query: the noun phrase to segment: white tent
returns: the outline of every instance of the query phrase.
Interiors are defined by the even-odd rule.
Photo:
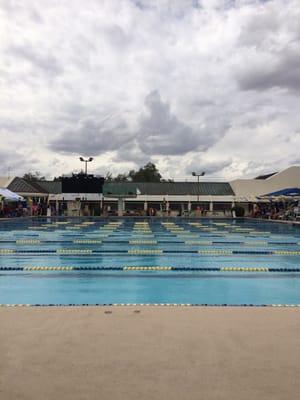
[[[0,188],[0,198],[3,198],[4,200],[11,201],[23,201],[24,199],[23,197],[13,192],[8,189],[4,188]]]

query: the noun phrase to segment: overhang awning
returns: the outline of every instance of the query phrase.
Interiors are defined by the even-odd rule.
[[[288,188],[284,189],[266,194],[262,197],[268,196],[269,197],[278,197],[278,198],[283,196],[286,197],[291,197],[291,198],[300,196],[300,188]]]
[[[1,198],[7,201],[24,201],[24,198],[21,196],[13,192],[8,189],[4,188],[0,188],[0,198]]]
[[[103,197],[102,193],[58,193],[56,194],[49,194],[49,201],[96,201],[100,201],[104,198]]]
[[[234,201],[238,203],[254,203],[258,202],[258,198],[255,196],[236,196],[235,198],[234,196]]]

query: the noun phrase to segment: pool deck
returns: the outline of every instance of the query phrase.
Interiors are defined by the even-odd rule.
[[[288,400],[300,397],[300,310],[291,308],[263,308],[139,307],[131,307],[118,307],[0,308],[0,398],[4,400],[139,400],[169,400],[249,400]]]

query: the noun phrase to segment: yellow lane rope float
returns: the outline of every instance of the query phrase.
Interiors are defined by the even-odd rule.
[[[29,245],[34,244],[40,244],[40,240],[36,239],[19,239],[21,240],[17,240],[16,243],[17,244],[21,245],[23,244],[27,245],[31,244]]]
[[[200,250],[199,249],[198,254],[207,255],[231,255],[232,253],[232,251],[228,250]]]
[[[142,250],[136,249],[132,249],[134,250],[128,250],[128,254],[146,255],[158,254],[162,254],[163,252],[163,250],[153,249],[154,250],[146,249],[140,249]]]
[[[300,251],[274,251],[273,254],[278,255],[300,255]]]

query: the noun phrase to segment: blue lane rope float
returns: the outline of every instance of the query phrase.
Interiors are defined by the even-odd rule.
[[[105,267],[95,266],[38,266],[12,267],[0,267],[0,271],[164,271],[197,272],[261,272],[284,273],[300,273],[300,268],[274,268],[261,266],[253,267],[240,267],[236,266],[228,267],[191,267],[151,266],[139,266],[134,265],[132,266],[123,266],[117,267],[109,266]]]
[[[156,240],[130,240],[127,242],[131,245],[138,245],[142,244],[149,245],[154,245],[158,243]]]
[[[102,240],[92,239],[77,239],[73,240],[73,243],[76,244],[101,244],[102,242]]]
[[[18,250],[10,249],[0,249],[0,254],[10,255],[39,253],[44,254],[51,254],[55,253],[61,255],[90,255],[94,254],[117,253],[140,255],[152,255],[175,254],[198,254],[202,256],[235,255],[247,254],[248,255],[264,255],[287,256],[300,256],[300,251],[263,250],[232,250],[214,249],[192,250],[179,250],[171,249],[173,250],[151,249],[130,249],[126,250],[104,249],[99,250],[85,249],[68,249],[62,248],[60,249],[22,249]]]
[[[269,272],[269,268],[265,267],[222,267],[221,266],[220,271],[232,271],[237,272],[235,271],[242,272]]]
[[[0,304],[0,307],[215,307],[219,308],[226,307],[233,307],[237,308],[242,307],[262,307],[291,308],[295,308],[300,307],[300,304],[254,304],[250,303],[240,304],[230,304],[225,303],[221,304],[197,303],[90,303],[92,304],[84,303],[79,304],[73,303],[55,303],[43,304],[39,303],[31,304],[24,304],[20,303],[18,304]]]
[[[232,254],[243,254],[264,255],[271,255],[276,253],[272,251],[256,250],[258,251],[254,250],[232,250]]]
[[[234,245],[257,246],[259,247],[264,246],[300,246],[300,242],[280,242],[252,241],[248,242],[242,241],[230,241],[214,240],[210,241],[200,240],[188,240],[184,237],[180,240],[166,240],[156,239],[152,240],[135,238],[137,239],[121,240],[116,241],[109,239],[107,235],[101,235],[100,238],[102,239],[82,239],[64,240],[63,243],[86,244],[93,244],[110,243],[112,244],[119,243],[135,245],[140,244],[182,244],[195,246],[198,245],[205,245],[209,246],[216,245]],[[0,243],[15,243],[19,245],[30,245],[39,244],[58,243],[62,242],[58,240],[24,239],[19,239],[17,240],[0,240]],[[82,234],[77,234],[71,235],[67,234],[63,234],[60,236],[69,237],[82,237]],[[198,235],[192,235],[188,237],[193,237],[198,238]],[[92,232],[90,235],[94,235]]]
[[[267,246],[286,245],[286,246],[293,245],[300,245],[300,243],[296,242],[276,242],[256,241],[245,242],[243,241],[185,241],[186,246],[187,245],[237,245],[254,246],[258,246],[258,247],[263,246]]]
[[[32,266],[34,267],[24,267],[23,270],[26,271],[71,271],[75,268],[71,267],[64,266],[50,267],[46,267],[48,266],[43,267],[35,266],[37,267]]]
[[[156,267],[138,266],[135,266],[131,267],[123,267],[123,270],[126,271],[130,271],[134,270],[134,271],[138,270],[147,271],[168,271],[172,270],[172,267],[162,267],[164,266],[158,267],[160,266]]]

